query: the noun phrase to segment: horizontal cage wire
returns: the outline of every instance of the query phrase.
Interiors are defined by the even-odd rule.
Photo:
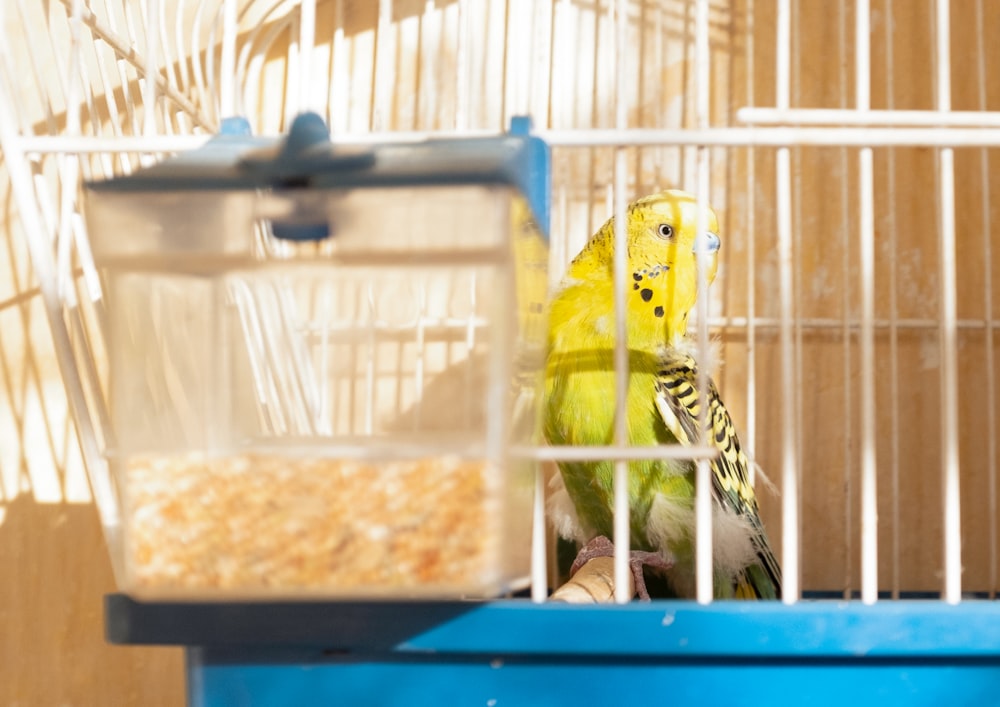
[[[66,479],[20,471],[30,442],[18,433],[0,445],[0,507],[21,493],[87,501],[79,466],[88,465],[94,501],[113,519],[117,493],[103,454],[116,448],[113,419],[141,414],[109,391],[107,283],[95,269],[81,206],[81,181],[122,175],[205,142],[228,116],[246,116],[254,134],[281,134],[304,109],[320,113],[338,144],[366,144],[440,136],[500,134],[515,115],[532,115],[536,132],[554,147],[549,286],[556,287],[571,259],[605,220],[634,198],[668,188],[685,188],[719,213],[722,243],[718,278],[693,315],[696,341],[752,458],[762,517],[785,573],[785,601],[818,594],[875,599],[913,594],[994,596],[997,586],[996,392],[997,261],[992,252],[995,150],[1000,143],[1000,82],[988,71],[997,61],[1000,6],[986,1],[864,0],[809,4],[788,0],[596,0],[260,1],[66,0],[40,5],[18,0],[2,6],[6,42],[0,43],[0,106],[7,210],[0,307],[5,394],[0,424],[21,430],[26,411],[18,389],[43,397],[60,370],[76,426],[68,429],[62,410],[46,409],[51,451],[79,440],[83,459],[58,459]],[[316,437],[419,439],[428,429],[461,437],[485,416],[490,282],[487,270],[432,273],[412,287],[372,286],[374,276],[362,272],[337,284],[230,278],[224,297],[235,313],[252,412],[272,448]],[[644,450],[533,448],[525,444],[515,454],[536,459],[640,457]],[[186,370],[181,356],[160,398],[190,404],[201,372]],[[148,323],[134,355],[152,355],[179,326],[168,311]],[[54,336],[55,354],[40,350],[26,311],[44,309]],[[711,598],[711,547],[700,542],[700,600]],[[439,230],[475,229],[475,214]],[[699,538],[711,527],[704,506]],[[546,589],[536,562],[534,583]]]

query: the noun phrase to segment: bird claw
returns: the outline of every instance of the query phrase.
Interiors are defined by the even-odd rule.
[[[645,582],[644,567],[649,567],[656,570],[665,571],[670,570],[673,566],[673,561],[666,559],[659,553],[655,552],[631,550],[629,560],[629,566],[632,574],[636,592],[641,600],[650,601],[650,596]],[[606,536],[597,536],[587,543],[579,552],[571,568],[572,576],[589,561],[598,557],[614,557],[614,545]]]

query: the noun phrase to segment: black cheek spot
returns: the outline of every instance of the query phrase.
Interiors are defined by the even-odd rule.
[[[635,290],[638,290],[640,286],[638,283],[636,283],[633,285],[633,289]]]
[[[642,296],[643,301],[649,302],[652,298],[653,294],[652,290],[648,288],[645,288],[640,291],[641,298]]]
[[[654,313],[656,317],[661,317],[661,319],[664,315],[664,308],[661,306],[656,306],[654,310]]]
[[[643,279],[643,275],[641,273],[637,272],[633,272],[632,276],[635,281],[640,281]]]

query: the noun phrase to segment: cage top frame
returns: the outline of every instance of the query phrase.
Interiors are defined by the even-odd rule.
[[[521,191],[545,240],[549,238],[551,206],[551,154],[547,142],[531,133],[531,118],[515,117],[507,134],[493,137],[438,138],[419,142],[387,143],[352,149],[333,145],[326,123],[316,113],[306,112],[296,117],[286,138],[260,138],[251,136],[248,122],[238,117],[225,120],[219,133],[202,147],[117,178],[86,182],[86,188],[93,191],[131,193],[200,190],[315,189],[482,184],[509,185]]]

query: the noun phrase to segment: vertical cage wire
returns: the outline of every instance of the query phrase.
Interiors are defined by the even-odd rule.
[[[236,115],[236,87],[235,83],[236,65],[237,17],[237,0],[224,0],[222,20],[223,26],[221,47],[219,97],[219,115],[224,118]],[[186,67],[186,62],[181,61],[178,65]]]
[[[143,81],[142,101],[144,121],[143,126],[143,136],[151,137],[157,134],[156,108],[158,96],[159,64],[159,34],[156,30],[159,17],[159,0],[146,0],[146,9],[144,29],[146,36],[146,63]]]
[[[709,604],[713,598],[713,518],[711,466],[708,460],[701,459],[695,462],[695,479],[696,599],[701,604]],[[699,322],[697,342],[700,362],[696,383],[699,401],[698,440],[700,444],[706,444],[711,433],[708,412],[709,329],[708,325],[709,302],[706,272],[707,265],[706,254],[697,245],[697,291],[702,294],[698,297],[697,310]],[[709,125],[711,75],[709,49],[709,0],[698,0],[695,9],[695,21],[696,127],[705,130]],[[696,185],[697,210],[696,217],[696,239],[700,239],[708,229],[709,167],[709,146],[697,146]]]
[[[615,341],[614,359],[615,373],[615,408],[613,442],[616,446],[628,445],[628,415],[629,355],[627,347],[627,326],[626,291],[623,285],[627,279],[626,184],[626,165],[624,148],[616,148],[614,158],[613,210],[614,216],[614,258],[613,262]],[[614,522],[613,526],[615,603],[627,603],[632,598],[628,583],[630,536],[629,477],[628,461],[619,458],[614,464],[613,493]],[[619,131],[628,128],[624,93],[626,76],[627,0],[614,0],[613,11],[614,26],[613,49],[615,76],[615,126]]]
[[[961,511],[960,507],[958,429],[959,422],[958,389],[956,277],[954,150],[945,146],[939,152],[940,265],[941,313],[939,336],[941,351],[941,422],[944,518],[944,548],[945,566],[943,599],[949,603],[958,603],[961,598]],[[935,12],[936,108],[945,113],[951,109],[950,14],[950,0],[936,0]]]
[[[301,0],[299,14],[299,36],[298,40],[299,48],[299,73],[297,83],[298,97],[297,104],[300,111],[316,109],[312,98],[313,90],[312,70],[314,41],[316,34],[316,0]]]
[[[756,453],[757,417],[756,403],[757,373],[756,287],[755,277],[746,277],[746,388],[745,393],[746,397],[744,430],[746,434],[745,446],[750,460],[749,479],[752,486],[756,486],[756,474],[757,468]],[[745,62],[746,66],[746,97],[749,104],[755,103],[754,60],[754,0],[746,0],[745,12],[746,32]],[[746,257],[747,273],[756,272],[756,231],[755,209],[749,207],[746,211]],[[746,193],[753,193],[756,185],[755,148],[748,145],[746,160],[746,181],[744,189]]]
[[[875,397],[874,322],[875,296],[874,287],[875,271],[874,184],[872,147],[863,147],[859,152],[859,215],[861,310],[860,343],[861,375],[861,497],[862,501],[861,522],[861,596],[864,603],[873,604],[878,595],[878,543],[875,441],[876,431]],[[855,11],[856,15],[855,44],[855,70],[856,108],[860,111],[870,110],[870,55],[869,0],[857,0]]]
[[[795,472],[796,524],[793,530],[797,552],[796,582],[801,594],[802,536],[802,520],[804,495],[802,489],[801,461],[804,457],[804,425],[801,420],[803,407],[804,387],[804,341],[805,323],[797,307],[793,307],[791,349],[794,355],[794,394],[792,398],[794,427]],[[793,302],[797,303],[803,300],[805,249],[803,244],[805,240],[802,227],[805,222],[805,214],[803,209],[804,193],[804,147],[795,145],[790,151],[791,187],[791,240],[790,244],[792,268],[791,281]],[[790,52],[794,66],[789,68],[790,94],[790,104],[801,104],[803,93],[802,71],[796,67],[801,62],[803,41],[801,31],[791,31]],[[797,29],[801,28],[803,14],[800,3],[794,1],[791,7],[790,26]]]
[[[781,386],[783,394],[781,419],[782,441],[781,473],[783,494],[782,507],[782,558],[783,576],[782,599],[786,604],[796,602],[799,596],[799,507],[798,464],[796,442],[794,354],[793,348],[792,235],[791,173],[791,155],[788,147],[780,147],[776,156],[777,184],[776,188],[781,314],[780,330],[782,371]],[[776,52],[776,108],[780,110],[789,108],[790,88],[791,9],[790,0],[778,0]]]

